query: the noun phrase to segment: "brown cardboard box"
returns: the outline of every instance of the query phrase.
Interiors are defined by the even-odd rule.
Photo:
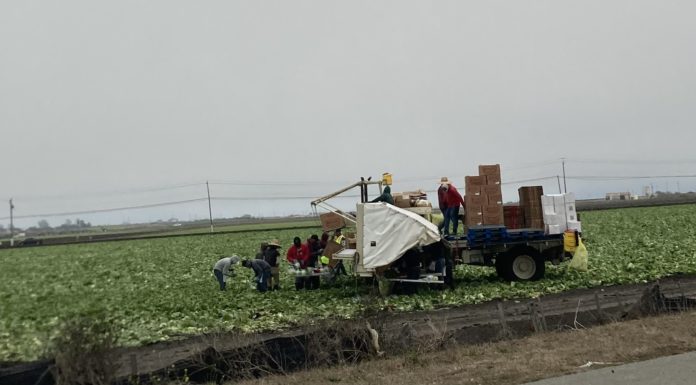
[[[465,179],[465,185],[466,187],[473,186],[482,186],[486,184],[486,180],[485,176],[466,176]]]
[[[476,216],[478,215],[479,216],[483,215],[483,210],[482,206],[467,206],[466,211],[465,209],[466,215],[467,216],[471,215],[469,214]]]
[[[502,217],[503,215],[503,206],[501,205],[488,205],[482,207],[483,216],[498,216]]]
[[[337,214],[332,212],[328,212],[330,213],[325,213],[320,215],[320,219],[322,226],[323,231],[332,231],[346,226],[344,218]]]
[[[465,221],[464,223],[467,227],[484,225],[483,224],[483,216],[481,212],[479,211],[473,211],[467,210],[465,217]]]
[[[487,200],[485,196],[478,194],[480,195],[465,195],[464,199],[465,201],[466,207],[478,207],[483,206],[488,204]]]
[[[525,201],[527,202],[540,200],[541,195],[543,195],[543,186],[523,186],[518,189],[519,197],[521,202]]]
[[[483,185],[485,186],[481,186],[481,191],[482,195],[495,195],[499,194],[502,195],[501,185]]]
[[[492,175],[496,175],[500,176],[501,173],[499,164],[496,164],[492,165],[478,165],[479,175],[484,176]]]
[[[487,196],[487,205],[502,205],[503,201],[502,194],[491,194]]]
[[[465,195],[481,195],[481,187],[483,186],[475,185],[466,185],[465,188]]]
[[[333,241],[329,241],[324,249],[323,254],[323,255],[328,257],[330,259],[329,266],[334,267],[335,267],[338,262],[339,261],[333,258],[333,254],[334,254],[342,250],[343,248],[342,246]]]
[[[501,183],[501,176],[499,175],[486,175],[486,184],[489,185],[500,185]]]
[[[529,222],[525,222],[525,226],[528,228],[542,229],[544,228],[544,224],[543,219],[534,219],[536,220],[532,220]]]
[[[400,193],[393,195],[394,202],[394,205],[401,208],[407,208],[411,207],[411,201],[409,195],[404,195]]]
[[[504,225],[504,218],[501,213],[501,215],[483,215],[483,224],[486,225]]]

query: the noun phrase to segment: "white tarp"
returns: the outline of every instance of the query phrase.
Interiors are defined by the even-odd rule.
[[[417,246],[424,246],[440,241],[440,236],[437,226],[417,214],[408,211],[385,203],[365,203],[363,207],[363,264],[366,269],[375,268],[387,265],[400,258],[410,249]]]

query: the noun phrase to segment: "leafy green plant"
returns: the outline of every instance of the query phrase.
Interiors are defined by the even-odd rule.
[[[499,298],[533,297],[577,288],[643,282],[679,273],[696,273],[696,205],[685,205],[590,212],[582,214],[585,243],[589,251],[589,272],[581,273],[567,270],[565,265],[547,267],[546,278],[536,282],[509,283],[499,279],[492,268],[458,266],[455,272],[457,287],[454,291],[422,288],[417,295],[381,297],[372,296],[369,285],[355,285],[353,280],[319,290],[295,292],[292,278],[281,268],[281,290],[260,294],[249,287],[250,270],[237,267],[237,277],[229,284],[228,291],[220,293],[211,273],[212,265],[221,256],[235,253],[244,257],[254,257],[260,242],[278,238],[287,248],[295,235],[306,238],[320,229],[274,230],[232,234],[170,238],[4,250],[0,254],[0,361],[26,360],[38,357],[64,321],[96,312],[108,314],[115,327],[120,345],[137,345],[211,331],[270,331],[312,323],[331,316],[350,318],[359,316],[367,309],[388,309],[398,311],[422,310],[482,302]]]

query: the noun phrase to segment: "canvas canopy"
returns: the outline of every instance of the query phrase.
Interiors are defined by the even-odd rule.
[[[437,226],[415,213],[381,202],[383,203],[363,203],[362,233],[363,237],[363,266],[369,269],[388,265],[401,257],[410,249],[417,246],[425,246],[437,242],[441,239]]]

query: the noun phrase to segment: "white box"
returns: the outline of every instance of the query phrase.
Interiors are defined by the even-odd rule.
[[[581,222],[577,221],[568,221],[567,224],[567,230],[569,230],[581,232]]]
[[[563,231],[560,225],[557,225],[545,224],[546,229],[545,230],[546,234],[561,234]]]

